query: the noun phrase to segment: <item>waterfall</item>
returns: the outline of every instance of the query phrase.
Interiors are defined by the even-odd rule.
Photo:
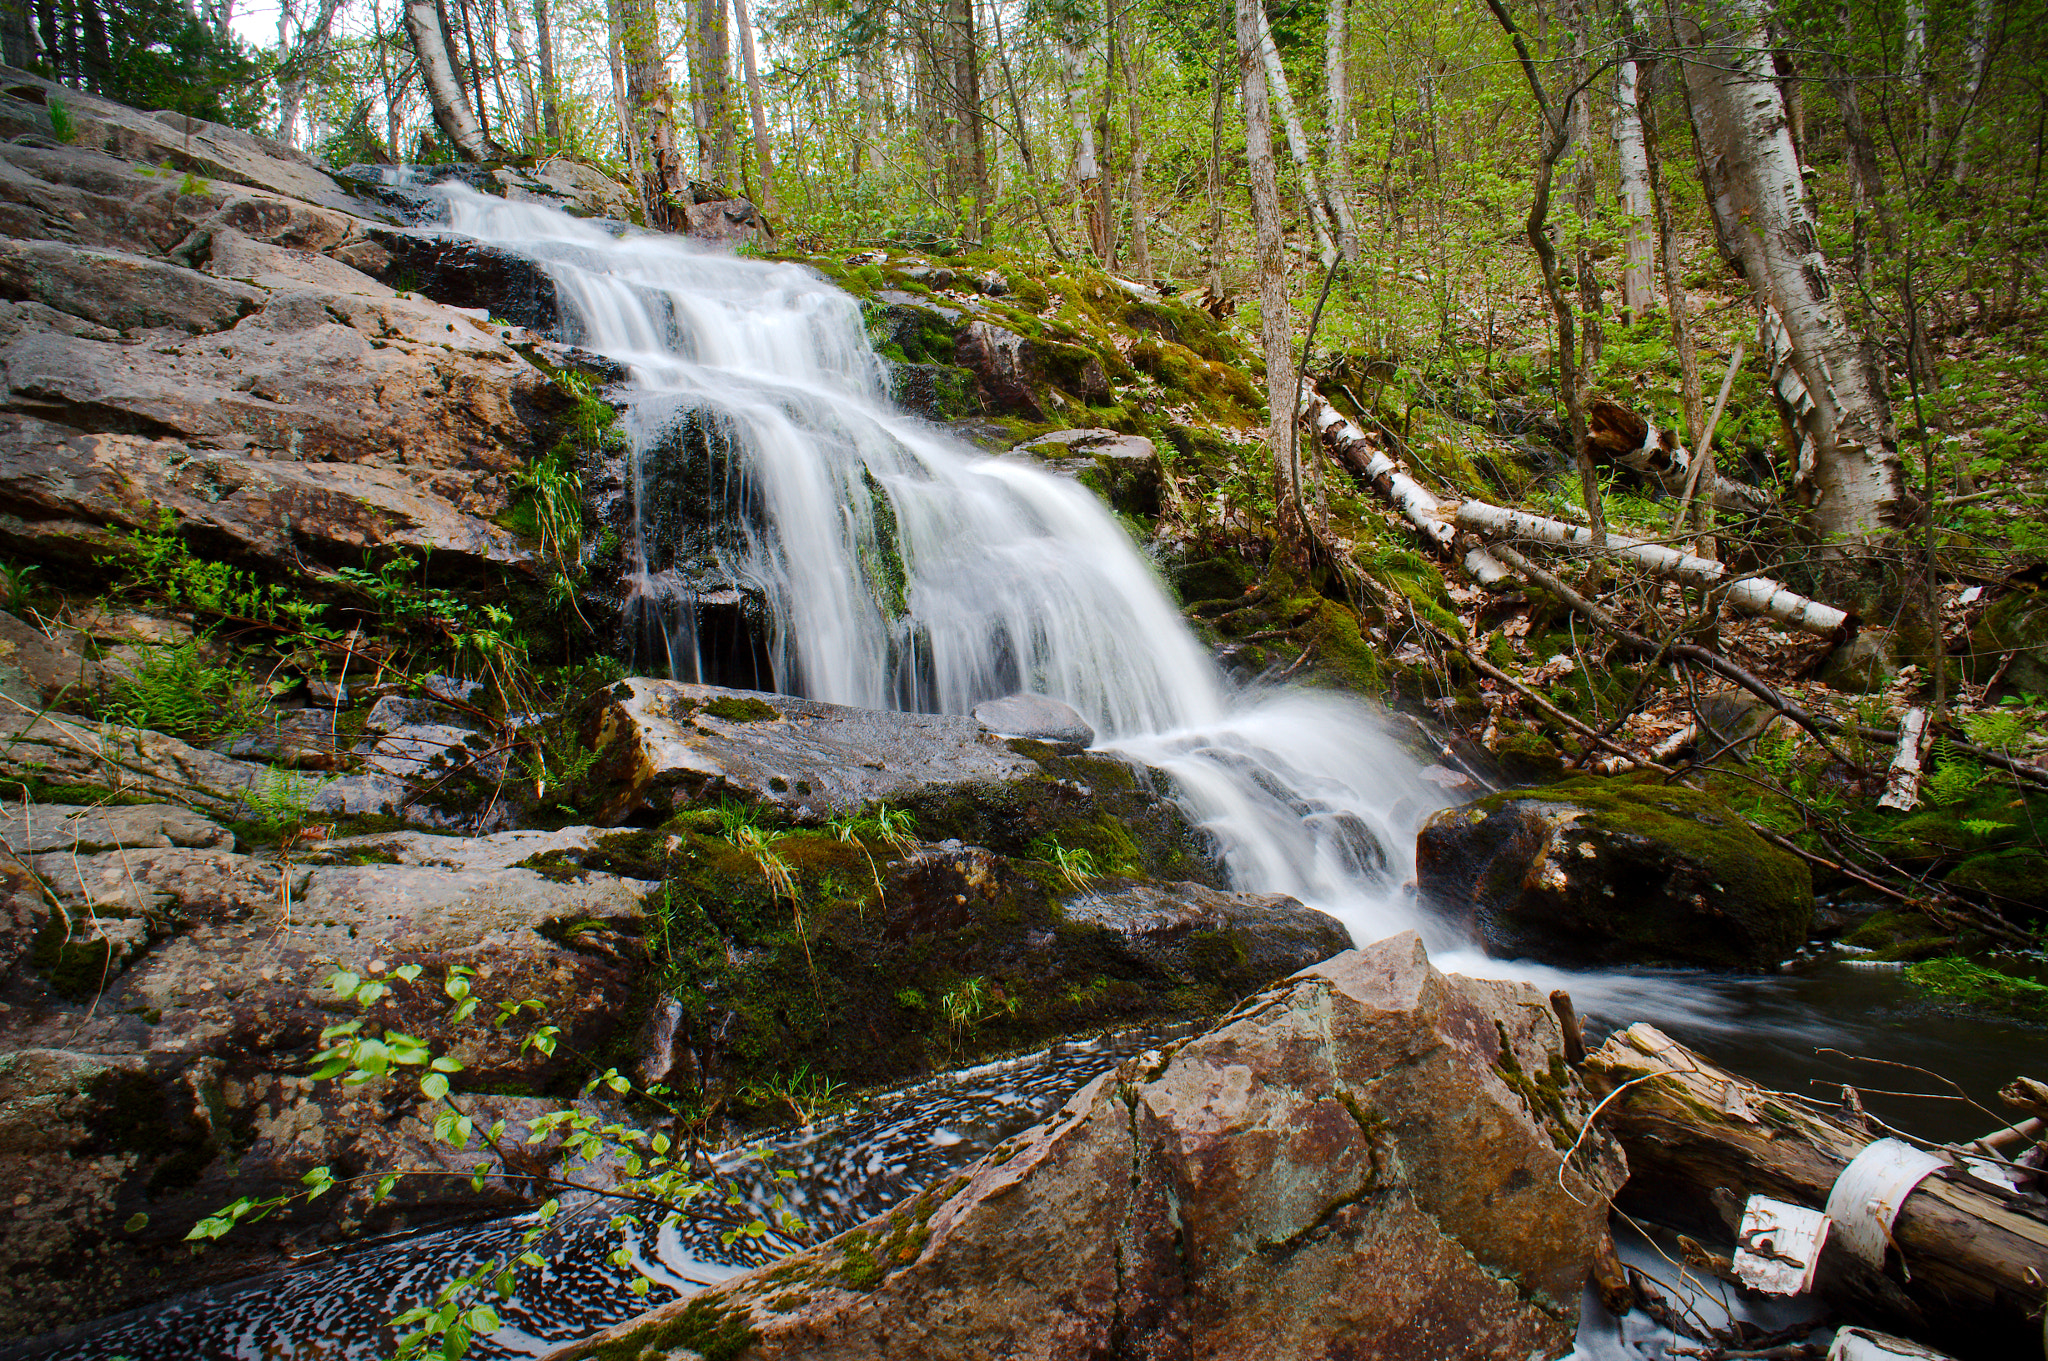
[[[1417,820],[1443,801],[1365,705],[1323,692],[1234,688],[1193,636],[1144,553],[1089,491],[1021,459],[993,458],[889,404],[884,365],[869,344],[857,301],[802,265],[747,259],[671,236],[615,232],[544,206],[489,198],[457,182],[440,186],[448,229],[535,261],[555,282],[564,338],[625,365],[630,509],[626,614],[643,654],[681,679],[746,685],[866,708],[965,713],[982,700],[1027,689],[1069,702],[1095,726],[1102,746],[1167,771],[1193,821],[1211,835],[1237,888],[1292,894],[1339,917],[1362,940],[1415,924],[1438,946],[1462,945],[1405,899]],[[759,641],[734,643],[752,624]]]

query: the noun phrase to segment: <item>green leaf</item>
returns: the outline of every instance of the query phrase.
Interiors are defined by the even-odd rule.
[[[439,1100],[447,1096],[449,1089],[448,1079],[440,1072],[430,1072],[420,1081],[420,1090],[430,1100]]]
[[[138,1212],[130,1217],[124,1224],[124,1231],[131,1234],[138,1233],[148,1225],[150,1217],[145,1213]]]
[[[407,982],[412,982],[418,977],[422,970],[420,965],[416,963],[409,963],[398,967],[393,970],[393,976]]]
[[[344,971],[338,971],[328,977],[327,983],[338,996],[344,999],[353,998],[362,982],[361,977],[355,973]]]

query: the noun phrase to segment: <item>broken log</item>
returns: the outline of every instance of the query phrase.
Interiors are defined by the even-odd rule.
[[[1706,489],[1718,511],[1747,518],[1769,507],[1769,496],[1754,486],[1725,477],[1682,446],[1675,431],[1661,429],[1642,416],[1608,400],[1597,400],[1589,406],[1586,442],[1590,452],[1649,477],[1662,491],[1673,496],[1685,496],[1690,481],[1713,479]]]
[[[1918,802],[1922,773],[1922,750],[1926,711],[1917,705],[1906,712],[1900,723],[1898,744],[1889,770],[1886,791],[1879,801],[1878,807],[1902,812],[1911,811]]]
[[[1891,1140],[1875,1141],[1814,1103],[1760,1088],[1681,1046],[1651,1026],[1638,1024],[1610,1038],[1586,1063],[1587,1082],[1612,1096],[1605,1106],[1606,1125],[1628,1153],[1630,1176],[1617,1202],[1630,1213],[1687,1232],[1734,1240],[1742,1208],[1753,1194],[1829,1212],[1837,1227],[1822,1252],[1816,1290],[1852,1320],[1871,1320],[1966,1357],[2040,1357],[2043,1331],[2036,1315],[2048,1290],[2048,1202],[1996,1188],[1970,1176],[1955,1157],[1931,1158],[1937,1169],[1915,1181],[1914,1151]],[[1909,1169],[1902,1180],[1873,1169],[1889,1151]],[[1856,1244],[1875,1244],[1875,1263],[1860,1253]],[[1887,1225],[1871,1207],[1897,1211]]]
[[[1605,535],[1607,554],[1629,561],[1654,574],[1705,589],[1725,591],[1730,606],[1744,613],[1761,615],[1812,634],[1837,640],[1854,634],[1856,623],[1854,615],[1797,594],[1769,578],[1731,574],[1721,563],[1609,531]],[[1456,525],[1490,538],[1518,538],[1560,546],[1593,549],[1593,535],[1586,527],[1468,499],[1456,507]]]
[[[1440,550],[1449,551],[1458,536],[1447,507],[1403,470],[1394,459],[1375,446],[1361,428],[1343,416],[1312,384],[1303,384],[1303,410],[1319,436],[1342,465],[1394,507]],[[1508,577],[1508,570],[1482,546],[1473,546],[1464,557],[1465,568],[1481,585],[1490,586]]]

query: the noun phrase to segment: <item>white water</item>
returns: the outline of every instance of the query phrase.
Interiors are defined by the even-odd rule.
[[[1168,771],[1193,819],[1215,837],[1234,883],[1242,889],[1292,894],[1339,917],[1360,941],[1415,925],[1436,948],[1463,946],[1407,898],[1415,826],[1444,801],[1363,705],[1320,692],[1234,690],[1188,629],[1144,554],[1087,490],[1024,461],[985,457],[939,428],[893,409],[855,300],[803,267],[740,258],[670,236],[613,234],[544,206],[505,202],[451,183],[447,227],[536,260],[552,275],[575,343],[626,364],[636,519],[629,611],[655,624],[674,675],[703,676],[696,619],[706,582],[765,601],[772,675],[762,687],[860,707],[964,713],[979,701],[1026,689],[1066,700],[1097,728],[1099,744]],[[723,458],[701,458],[680,475],[718,480],[717,496],[741,513],[717,540],[680,544],[656,469],[679,476],[673,450],[682,427],[712,431]],[[892,515],[907,585],[898,611],[888,575]]]

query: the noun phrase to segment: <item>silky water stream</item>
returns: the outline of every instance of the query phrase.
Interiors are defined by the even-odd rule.
[[[629,528],[625,609],[641,669],[867,707],[963,713],[982,700],[1026,689],[1065,700],[1096,726],[1099,747],[1167,771],[1192,820],[1209,833],[1238,888],[1291,894],[1340,918],[1360,941],[1414,927],[1443,967],[1570,987],[1586,1014],[1622,1021],[1647,1017],[1710,1049],[1773,1047],[1801,1062],[1820,1044],[1859,1045],[1803,995],[1812,980],[1558,974],[1487,957],[1408,897],[1415,827],[1445,800],[1363,704],[1322,692],[1234,688],[1191,635],[1145,556],[1089,491],[1025,462],[980,455],[938,428],[893,409],[856,301],[800,266],[745,259],[669,237],[608,229],[545,207],[485,197],[457,183],[434,188],[446,229],[534,260],[555,284],[562,338],[626,366],[624,472],[608,516]],[[768,1161],[734,1157],[728,1168],[752,1203],[781,1190],[820,1238],[934,1181],[1052,1109],[1088,1079],[1157,1036],[1072,1045],[946,1077],[875,1102],[828,1126],[767,1142]],[[4,1353],[51,1358],[379,1357],[390,1349],[385,1320],[524,1231],[524,1217],[366,1246],[285,1275],[199,1293]],[[626,1240],[655,1287],[644,1300],[625,1289],[635,1273],[606,1260],[620,1242],[601,1203],[579,1205],[546,1273],[525,1281],[477,1356],[532,1355],[761,1261],[771,1246],[722,1243],[723,1210]],[[1605,1325],[1589,1332],[1582,1356],[1637,1356],[1628,1340]],[[1895,995],[1858,1003],[1876,1032]]]

